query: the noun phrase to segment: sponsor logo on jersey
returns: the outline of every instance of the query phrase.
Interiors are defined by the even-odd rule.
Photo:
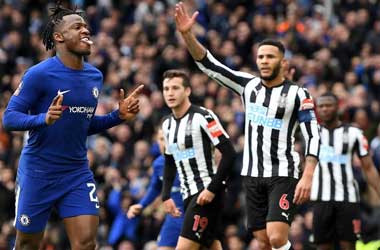
[[[87,119],[91,119],[95,110],[95,107],[81,106],[72,106],[62,105],[62,111],[68,110],[70,114],[85,114]]]
[[[247,109],[247,118],[254,124],[279,130],[281,129],[283,123],[281,119],[274,118],[270,117],[267,116],[268,110],[268,108],[254,103],[249,103]]]
[[[301,106],[301,110],[315,109],[314,108],[314,103],[312,99],[308,98],[307,98],[303,100]]]
[[[185,149],[181,150],[176,142],[173,144],[169,145],[169,151],[173,156],[176,162],[177,161],[181,161],[193,158],[195,158],[195,150],[192,148]]]
[[[207,128],[209,129],[211,136],[215,138],[218,137],[223,134],[223,133],[218,123],[214,120],[212,121],[207,124]]]
[[[20,223],[24,226],[26,226],[30,225],[31,221],[30,217],[25,214],[22,214],[19,218]]]
[[[320,149],[320,153],[319,158],[320,162],[326,163],[330,162],[332,163],[343,164],[347,164],[349,159],[348,155],[336,154],[334,148],[331,146],[325,145],[321,145]]]

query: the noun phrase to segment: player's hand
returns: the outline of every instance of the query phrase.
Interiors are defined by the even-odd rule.
[[[119,100],[119,115],[120,119],[129,121],[134,119],[138,113],[140,109],[139,108],[139,101],[138,97],[142,90],[144,86],[145,85],[139,85],[133,92],[126,97],[123,89],[120,89]]]
[[[215,195],[215,194],[210,191],[206,189],[204,189],[199,195],[197,199],[197,204],[201,205],[201,206],[205,205],[209,203],[214,199]]]
[[[194,12],[191,18],[189,16],[187,13],[185,8],[183,2],[178,2],[180,3],[176,4],[175,11],[175,17],[176,27],[179,32],[184,33],[189,32],[196,21],[196,19],[199,13],[198,11]]]
[[[176,206],[172,198],[167,200],[163,202],[165,212],[173,216],[174,217],[180,217],[181,215],[181,211]]]
[[[62,109],[63,95],[57,95],[53,100],[50,106],[49,107],[48,112],[47,112],[45,117],[45,121],[47,125],[51,125],[55,123],[62,115],[63,110]]]
[[[303,176],[298,183],[296,187],[293,202],[298,205],[308,201],[310,199],[311,187],[312,179],[306,176]]]
[[[142,209],[142,205],[138,204],[133,204],[135,205],[130,206],[127,213],[127,217],[130,219],[134,218],[135,217],[140,214],[141,214]]]

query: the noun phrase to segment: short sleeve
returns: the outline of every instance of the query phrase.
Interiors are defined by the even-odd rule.
[[[369,154],[369,144],[367,139],[364,135],[362,131],[362,130],[355,128],[355,135],[356,139],[355,144],[355,150],[359,157],[363,157]]]
[[[229,137],[227,133],[224,129],[219,120],[217,116],[210,110],[205,109],[205,110],[204,114],[198,114],[202,116],[203,117],[199,120],[201,121],[201,126],[203,130],[208,136],[213,145],[216,146],[220,143],[226,140],[228,140]]]

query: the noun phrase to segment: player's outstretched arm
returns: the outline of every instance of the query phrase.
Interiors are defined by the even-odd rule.
[[[212,56],[207,50],[197,39],[191,29],[194,24],[199,13],[195,12],[191,17],[187,14],[187,10],[182,2],[176,4],[175,13],[176,28],[180,33],[185,42],[188,50],[191,55],[196,62],[197,66],[205,73],[210,77],[216,80],[220,84],[231,89],[240,95],[243,93],[244,87],[254,76],[244,72],[235,71],[229,68],[221,63]]]
[[[45,126],[54,124],[62,115],[62,109],[63,95],[57,95],[52,101],[49,107],[47,112],[36,115],[31,115],[27,113],[30,107],[26,105],[19,101],[17,101],[12,97],[4,113],[3,120],[3,124],[6,130],[13,131],[23,131],[37,128]]]
[[[197,17],[199,13],[197,10],[191,17],[187,14],[187,11],[183,3],[184,2],[179,2],[175,8],[175,16],[176,28],[180,33],[184,40],[190,53],[194,60],[198,61],[204,58],[206,55],[207,50],[204,47],[197,39],[191,30],[196,21]]]

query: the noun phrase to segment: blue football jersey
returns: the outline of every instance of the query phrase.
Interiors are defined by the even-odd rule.
[[[35,176],[58,176],[63,172],[71,171],[81,168],[87,168],[87,153],[86,140],[87,136],[99,132],[122,122],[118,116],[118,110],[103,116],[94,116],[98,101],[98,97],[102,87],[103,76],[100,70],[85,62],[82,70],[75,70],[67,67],[60,61],[59,57],[55,56],[43,61],[27,70],[23,77],[19,87],[12,97],[4,114],[4,126],[10,130],[29,130],[29,138],[21,154],[20,166],[25,174]],[[47,126],[45,122],[46,113],[53,100],[57,95],[63,95],[63,101],[62,105],[63,113],[60,119],[56,121],[53,125]]]

